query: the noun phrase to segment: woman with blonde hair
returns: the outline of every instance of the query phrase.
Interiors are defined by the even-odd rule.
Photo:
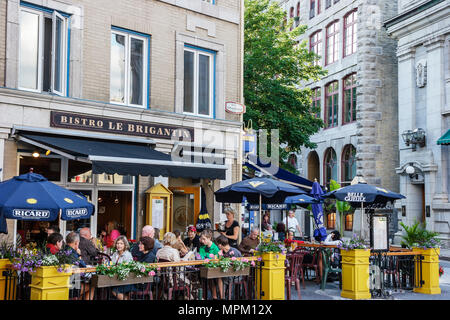
[[[180,255],[178,250],[173,247],[177,242],[177,238],[175,234],[171,232],[168,232],[164,235],[163,240],[163,248],[159,249],[156,255],[158,261],[165,262],[176,262],[180,261]]]
[[[228,239],[229,243],[229,245],[235,248],[237,248],[238,244],[239,233],[240,227],[238,222],[233,218],[236,216],[236,212],[233,208],[229,207],[227,207],[224,211],[226,215],[227,219],[226,223],[225,224],[225,231],[220,233]]]

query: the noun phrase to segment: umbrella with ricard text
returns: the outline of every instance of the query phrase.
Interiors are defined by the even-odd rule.
[[[90,217],[94,211],[94,205],[81,195],[59,186],[49,181],[41,175],[30,172],[29,173],[20,175],[0,183],[0,216],[3,220],[0,223],[0,228],[4,223],[5,218],[11,219],[33,221],[53,221],[60,215],[61,219],[65,220],[86,219]]]
[[[275,203],[284,203],[286,197],[301,194],[305,194],[306,192],[299,188],[277,180],[265,177],[254,178],[241,181],[222,188],[215,192],[216,201],[226,203],[242,203],[244,197],[246,197],[248,203],[253,204],[259,204],[259,219],[261,224],[261,218],[262,204],[264,203],[268,204]],[[261,227],[260,229],[260,241],[261,239]]]

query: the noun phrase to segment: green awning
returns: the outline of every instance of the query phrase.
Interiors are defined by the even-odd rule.
[[[437,144],[440,145],[449,145],[450,143],[450,128],[442,137],[438,139]]]

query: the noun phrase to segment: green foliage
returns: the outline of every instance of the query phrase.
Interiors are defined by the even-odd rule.
[[[401,227],[402,226],[406,233],[403,237],[402,235],[403,240],[401,244],[406,246],[409,248],[418,247],[426,249],[431,248],[436,248],[440,246],[440,240],[436,238],[440,233],[427,230],[425,224],[421,226],[420,222],[416,221],[413,225],[409,227],[402,222],[400,222]]]
[[[96,267],[96,273],[100,275],[107,275],[110,277],[114,277],[116,274],[118,280],[123,280],[127,279],[130,273],[134,273],[136,277],[153,276],[155,275],[155,271],[158,268],[154,265],[133,261],[127,262],[116,264],[111,266],[103,264]]]
[[[307,30],[307,26],[299,26],[290,31],[293,19],[287,25],[283,23],[286,13],[277,3],[269,0],[245,0],[244,27],[244,94],[247,110],[244,116],[244,121],[252,120],[255,129],[279,129],[280,143],[289,146],[289,152],[298,152],[302,145],[313,148],[317,146],[308,139],[323,126],[323,121],[314,116],[319,110],[311,107],[311,90],[298,88],[301,83],[319,80],[326,72],[314,62],[318,57],[308,49],[306,40],[298,44],[296,39]],[[286,151],[280,148],[280,161],[285,164],[286,158]],[[293,168],[287,167],[291,172]]]
[[[339,232],[343,234],[344,219],[345,213],[350,211],[353,209],[352,208],[348,202],[336,200],[331,200],[329,205],[328,210],[331,211],[335,208],[339,217],[340,224],[339,225]],[[341,188],[341,185],[334,180],[332,178],[330,181],[330,191],[333,191]]]
[[[270,253],[268,252],[277,253],[284,253],[286,252],[286,248],[283,242],[273,241],[263,241],[257,246],[256,251],[259,253]]]
[[[205,264],[201,265],[208,268],[220,268],[222,272],[227,272],[231,269],[235,270],[233,271],[238,271],[243,269],[251,265],[255,265],[254,261],[250,262],[247,258],[227,257],[223,257],[223,255],[219,255],[219,259],[215,260],[213,260],[205,259]]]

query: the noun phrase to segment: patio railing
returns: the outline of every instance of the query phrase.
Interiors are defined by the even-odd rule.
[[[97,275],[94,268],[74,268],[70,279],[69,300],[195,300],[213,300],[213,291],[215,290],[214,298],[230,300],[252,300],[261,295],[256,292],[257,273],[261,273],[261,263],[254,258],[255,264],[244,271],[242,275],[237,275],[231,270],[225,273],[217,272],[208,278],[201,266],[204,261],[190,261],[175,263],[166,262],[154,264],[158,269],[153,276],[137,278],[131,275],[126,280],[118,280],[105,275]],[[31,275],[11,269],[4,271],[5,281],[5,300],[30,300],[30,293]]]

